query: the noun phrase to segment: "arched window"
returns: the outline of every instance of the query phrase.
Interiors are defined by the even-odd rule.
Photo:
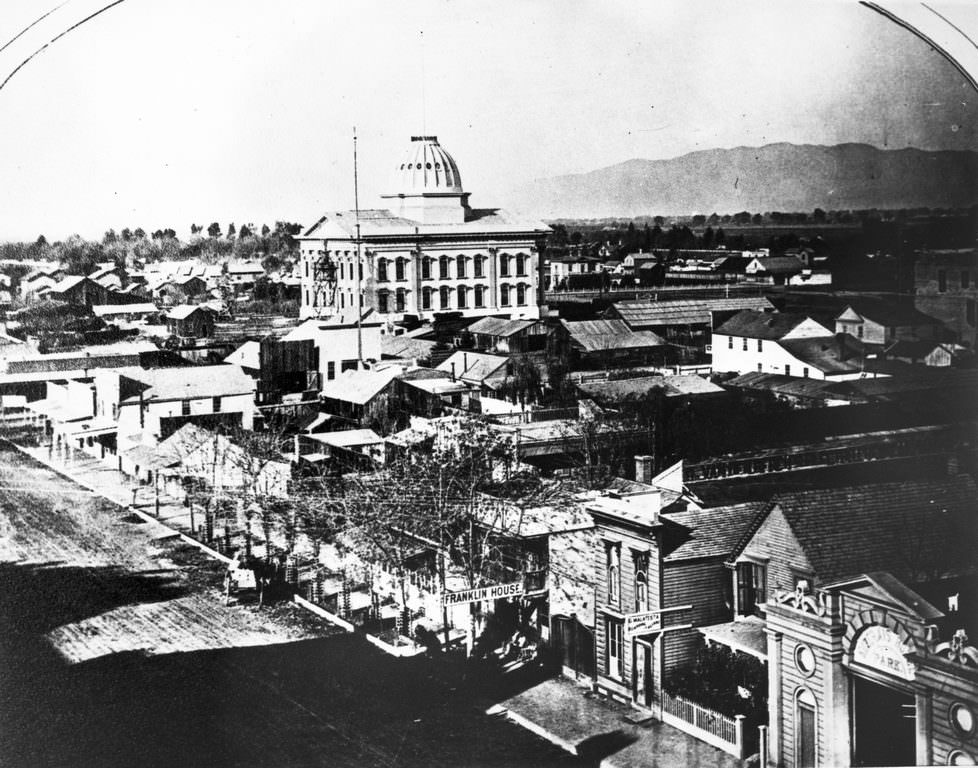
[[[439,290],[440,306],[441,309],[450,309],[450,291],[449,287],[445,286],[441,286]]]
[[[510,261],[511,257],[507,254],[501,254],[499,257],[500,272],[500,276],[505,277],[510,277]]]
[[[466,258],[463,254],[456,257],[456,270],[458,279],[462,279],[466,278]]]
[[[474,305],[476,308],[480,308],[484,307],[485,299],[485,287],[481,285],[477,285],[474,289]]]
[[[395,297],[395,311],[400,312],[405,311],[406,297],[406,290],[401,288],[396,290]]]
[[[485,277],[484,268],[486,256],[479,254],[474,257],[474,277],[479,278]]]
[[[384,314],[388,313],[389,293],[387,290],[382,290],[377,292],[377,313]]]
[[[439,259],[439,278],[444,280],[450,278],[449,269],[449,261],[450,261],[448,256],[443,255]]]
[[[526,266],[528,257],[524,254],[518,254],[516,257],[516,270],[518,276],[526,276]]]
[[[526,293],[527,293],[525,284],[517,284],[517,305],[526,305]]]
[[[384,282],[388,281],[387,260],[383,259],[377,259],[377,282]]]
[[[395,278],[397,281],[401,281],[405,280],[405,259],[398,257],[395,262]]]
[[[795,765],[801,768],[814,768],[817,764],[817,752],[816,739],[817,727],[816,716],[817,706],[815,697],[807,688],[800,688],[795,695]]]
[[[500,286],[500,306],[510,306],[510,286],[505,284]]]
[[[430,310],[432,307],[432,290],[429,286],[422,289],[422,310]]]
[[[430,280],[432,276],[432,268],[431,270],[432,263],[432,259],[426,256],[422,260],[422,280]]]
[[[457,287],[457,307],[460,309],[467,307],[467,286],[461,285]]]
[[[340,299],[340,307],[342,310],[345,306],[345,295],[341,292],[339,297]]]
[[[649,610],[648,595],[648,569],[649,557],[648,553],[635,553],[635,612],[645,612]]]

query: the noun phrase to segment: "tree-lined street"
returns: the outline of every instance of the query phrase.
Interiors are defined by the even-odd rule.
[[[166,529],[143,521],[6,447],[0,453],[0,597],[0,753],[4,766],[76,765],[277,765],[562,765],[574,762],[567,754],[511,724],[484,715],[486,687],[463,685],[452,668],[432,659],[403,660],[386,656],[355,635],[341,634],[288,603],[258,610],[248,599],[225,607],[220,591],[223,566],[175,538],[160,538]]]

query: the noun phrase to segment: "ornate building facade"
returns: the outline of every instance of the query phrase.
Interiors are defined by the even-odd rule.
[[[327,214],[298,237],[301,251],[301,317],[325,317],[355,306],[358,290],[362,307],[374,309],[385,321],[397,321],[409,316],[431,320],[437,312],[459,312],[464,316],[507,315],[512,318],[539,318],[542,298],[540,251],[549,228],[541,222],[521,220],[499,209],[477,209],[470,207],[456,163],[433,136],[413,136],[407,153],[394,170],[393,192],[382,196],[389,208],[360,210],[359,224],[354,210]],[[358,237],[361,256],[357,267]]]

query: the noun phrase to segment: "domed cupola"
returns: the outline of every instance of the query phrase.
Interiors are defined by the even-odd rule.
[[[395,168],[392,181],[392,192],[381,196],[392,201],[392,210],[396,215],[423,223],[463,223],[466,219],[468,193],[464,192],[458,167],[454,159],[439,143],[436,136],[412,136],[409,150]]]

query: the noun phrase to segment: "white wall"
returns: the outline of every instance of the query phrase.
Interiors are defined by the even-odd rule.
[[[739,373],[758,372],[804,377],[804,369],[808,367],[808,378],[821,379],[827,378],[821,371],[794,357],[775,341],[765,340],[761,341],[761,351],[758,351],[758,340],[747,338],[747,351],[743,349],[744,338],[714,333],[712,343],[712,367],[715,372],[735,372]],[[786,375],[786,366],[790,366],[790,373]],[[730,348],[731,339],[733,348]]]
[[[355,327],[345,328],[321,328],[317,321],[309,320],[285,336],[283,340],[288,341],[312,339],[318,351],[320,383],[328,381],[328,362],[334,362],[334,380],[342,371],[341,364],[344,360],[358,360],[357,331]],[[365,361],[379,361],[381,357],[381,326],[374,324],[369,324],[361,328],[362,356]]]

